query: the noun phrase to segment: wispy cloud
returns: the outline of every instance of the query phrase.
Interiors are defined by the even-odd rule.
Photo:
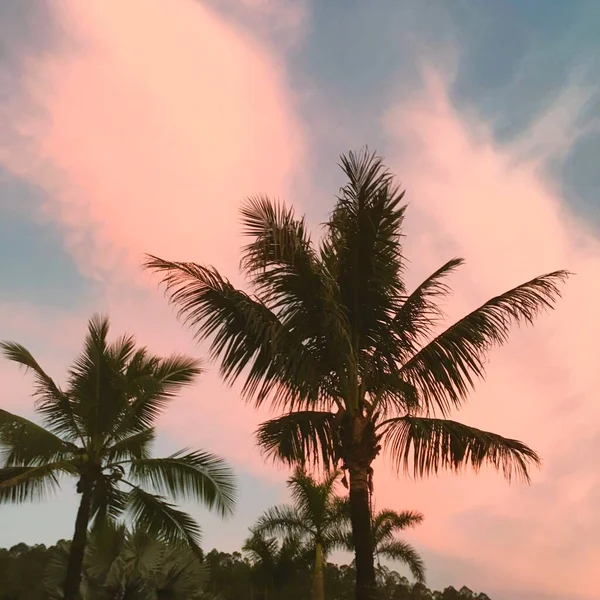
[[[303,129],[294,114],[294,102],[280,59],[245,30],[194,0],[89,1],[63,0],[52,2],[53,17],[65,35],[60,46],[24,62],[20,92],[2,104],[12,128],[2,128],[0,159],[7,169],[41,187],[48,193],[42,210],[63,232],[65,242],[84,274],[102,283],[102,294],[90,309],[111,313],[115,331],[131,331],[158,352],[197,351],[156,288],[139,269],[144,253],[150,252],[174,259],[208,261],[236,278],[239,246],[238,208],[245,195],[262,192],[286,196],[304,161]],[[239,402],[237,390],[224,390],[213,369],[195,392],[186,395],[164,424],[187,442],[201,435],[206,446],[263,469],[250,433],[260,417]],[[256,8],[271,14],[274,8],[267,3]],[[287,26],[292,27],[299,14],[295,8]],[[272,18],[285,19],[280,6]],[[74,352],[79,340],[69,339]]]
[[[599,553],[600,520],[593,514],[600,490],[600,473],[587,458],[600,454],[598,427],[600,407],[594,396],[600,382],[594,350],[600,331],[595,300],[600,279],[600,241],[588,224],[570,211],[542,169],[540,156],[548,159],[547,149],[563,153],[567,149],[563,143],[547,146],[542,140],[569,140],[569,125],[577,120],[583,102],[550,107],[550,112],[566,118],[549,120],[543,115],[521,138],[526,141],[532,132],[542,148],[523,161],[520,140],[509,146],[498,146],[484,123],[458,112],[449,100],[447,83],[433,71],[427,73],[425,90],[411,101],[392,107],[385,119],[393,167],[408,184],[409,215],[406,248],[416,282],[452,256],[465,256],[467,265],[453,283],[456,292],[446,309],[451,319],[460,316],[490,297],[536,275],[563,267],[575,272],[555,312],[541,317],[534,329],[517,331],[508,347],[492,353],[487,382],[479,387],[471,405],[459,416],[474,425],[524,440],[541,452],[545,462],[532,487],[508,486],[492,473],[458,478],[447,476],[421,483],[394,482],[388,475],[380,477],[379,496],[383,502],[421,507],[428,519],[416,536],[435,549],[465,558],[485,555],[485,564],[494,565],[496,582],[473,570],[456,577],[475,582],[480,589],[493,584],[500,588],[509,576],[515,591],[534,590],[591,597],[596,590],[589,577]],[[557,101],[578,96],[567,91]]]

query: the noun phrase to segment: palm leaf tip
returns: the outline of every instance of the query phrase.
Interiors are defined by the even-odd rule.
[[[536,278],[493,298],[458,321],[428,343],[408,359],[400,369],[401,376],[416,388],[427,412],[434,413],[437,408],[443,416],[448,415],[452,407],[460,406],[475,385],[475,380],[485,376],[485,359],[492,346],[501,346],[508,340],[511,324],[532,323],[539,312],[552,307],[561,294],[560,284],[570,275],[568,271],[557,271]]]

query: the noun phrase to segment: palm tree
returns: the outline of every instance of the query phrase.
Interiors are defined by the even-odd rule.
[[[527,480],[530,466],[539,463],[539,456],[524,443],[449,420],[450,411],[462,407],[477,379],[482,378],[488,350],[507,341],[512,323],[531,323],[542,309],[552,307],[568,274],[562,270],[537,277],[490,300],[439,334],[441,312],[437,303],[451,292],[446,280],[464,261],[454,257],[410,293],[404,283],[406,265],[402,252],[402,226],[405,213],[404,196],[379,157],[366,151],[341,157],[341,166],[348,180],[340,192],[319,244],[312,243],[304,219],[296,218],[293,210],[262,196],[248,200],[242,210],[244,233],[251,239],[244,249],[241,263],[253,295],[237,289],[212,267],[147,257],[146,267],[161,274],[169,299],[200,338],[211,338],[212,355],[220,359],[221,374],[228,383],[244,376],[243,396],[257,405],[267,403],[284,414],[265,423],[257,434],[266,454],[293,464],[324,462],[329,467],[338,464],[349,473],[350,500],[357,573],[357,600],[365,600],[375,597],[374,551],[370,505],[374,460],[384,446],[398,468],[411,469],[417,477],[447,468],[457,471],[469,466],[476,470],[486,463],[502,471],[508,479],[515,475]]]
[[[263,600],[267,600],[273,596],[278,597],[282,592],[286,596],[285,592],[289,590],[289,586],[297,582],[299,576],[309,565],[307,548],[303,545],[300,536],[292,533],[284,536],[280,544],[275,537],[267,537],[264,531],[260,531],[256,529],[250,529],[251,536],[244,543],[243,550],[249,559],[252,570],[251,574],[256,586],[262,593]]]
[[[399,512],[389,509],[385,509],[376,513],[373,517],[372,529],[373,533],[374,549],[375,556],[386,558],[390,560],[402,562],[407,565],[416,581],[425,584],[425,567],[422,559],[413,546],[395,537],[396,533],[417,525],[423,521],[423,516],[420,512],[412,511],[403,511]],[[341,536],[342,544],[347,550],[352,551],[354,546],[351,529],[349,528],[341,530]]]
[[[41,425],[0,409],[0,446],[5,464],[0,469],[0,502],[20,502],[42,499],[57,488],[61,477],[68,476],[77,479],[77,492],[81,495],[64,586],[64,600],[73,600],[78,596],[89,523],[96,529],[123,516],[128,517],[151,536],[169,542],[182,541],[197,550],[200,532],[197,522],[166,499],[194,499],[224,515],[232,512],[235,496],[232,472],[222,459],[206,452],[183,450],[165,458],[152,458],[150,450],[155,436],[154,425],[179,390],[191,384],[202,371],[198,360],[184,356],[159,357],[136,345],[133,336],[124,336],[109,344],[107,339],[109,328],[108,319],[96,316],[90,320],[83,350],[69,370],[66,388],[60,388],[42,368],[27,349],[17,343],[5,342],[0,345],[6,357],[32,372],[35,382],[36,411],[42,421]],[[146,487],[153,488],[156,493],[147,492]]]
[[[288,479],[288,485],[291,490],[293,506],[288,505],[276,506],[269,509],[260,517],[254,529],[259,533],[270,535],[297,536],[307,544],[313,554],[314,559],[312,600],[324,600],[324,561],[330,551],[339,540],[339,529],[343,524],[347,508],[344,501],[335,494],[334,486],[339,474],[338,471],[328,472],[322,482],[318,482],[300,468],[296,468],[294,475]]]
[[[203,589],[208,577],[208,572],[200,557],[187,546],[162,541],[139,529],[128,531],[123,524],[107,526],[92,533],[89,539],[84,560],[81,594],[82,600],[157,600],[163,598],[171,600],[200,600],[207,597]],[[60,589],[68,563],[69,547],[65,544],[49,565],[46,575],[46,586],[49,597],[60,598]]]

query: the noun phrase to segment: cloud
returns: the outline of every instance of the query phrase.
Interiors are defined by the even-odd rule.
[[[52,193],[48,208],[71,233],[70,244],[84,266],[94,272],[119,266],[123,258],[138,265],[141,252],[202,256],[217,247],[229,261],[237,249],[235,231],[240,199],[254,190],[284,194],[302,154],[302,137],[291,108],[292,100],[284,82],[281,65],[247,34],[192,0],[118,3],[94,0],[86,3],[67,1],[55,3],[57,14],[71,39],[68,49],[32,62],[26,75],[29,98],[45,115],[33,121],[30,114],[17,114],[17,127],[29,140],[7,158],[8,166],[43,180]]]
[[[115,333],[133,332],[155,352],[185,351],[204,354],[205,348],[196,348],[140,265],[144,252],[182,260],[208,261],[238,280],[239,206],[245,196],[259,192],[286,197],[303,164],[304,139],[281,59],[244,28],[195,0],[89,0],[54,0],[51,13],[63,35],[49,50],[23,58],[19,90],[2,98],[2,114],[8,116],[0,130],[0,162],[12,173],[46,190],[42,211],[63,233],[65,243],[84,276],[100,281],[102,291],[85,316],[73,316],[77,336],[62,335],[77,352],[88,316],[95,311],[109,312]],[[253,469],[265,470],[250,435],[261,416],[240,403],[237,389],[226,391],[212,368],[195,390],[185,394],[163,424],[184,443],[197,444],[228,455]],[[281,6],[273,18],[285,20]],[[290,12],[290,27],[299,11]],[[274,12],[270,2],[260,10]]]
[[[449,84],[434,72],[426,72],[424,91],[410,101],[391,107],[384,121],[389,138],[389,158],[394,171],[408,184],[407,250],[414,284],[454,255],[464,256],[468,263],[452,282],[455,293],[445,310],[452,320],[494,295],[544,272],[562,268],[575,272],[554,312],[541,316],[533,329],[516,330],[506,349],[492,352],[487,381],[479,386],[471,404],[458,417],[471,424],[526,441],[543,455],[544,465],[531,488],[503,483],[500,476],[489,473],[459,477],[444,475],[425,482],[397,481],[380,467],[379,503],[423,510],[427,518],[414,537],[435,551],[469,558],[485,556],[485,564],[494,566],[495,579],[473,567],[459,577],[471,587],[506,589],[509,580],[515,592],[544,592],[592,598],[592,565],[597,564],[600,523],[597,514],[600,474],[591,457],[600,455],[600,406],[596,400],[600,380],[595,349],[600,333],[596,302],[600,277],[600,241],[595,230],[569,210],[552,178],[543,170],[545,156],[534,153],[525,161],[521,152],[530,130],[511,146],[498,146],[486,125],[469,114],[458,113],[449,100]],[[566,149],[559,140],[571,140],[555,126],[559,124],[569,131],[584,103],[574,102],[571,112],[560,106],[549,107],[549,114],[562,115],[560,120],[550,120],[543,114],[533,126],[535,146],[548,138],[560,154]],[[565,92],[558,101],[579,97],[578,92]]]

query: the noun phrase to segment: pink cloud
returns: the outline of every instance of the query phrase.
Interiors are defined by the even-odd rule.
[[[27,81],[31,101],[47,116],[32,122],[30,113],[17,115],[17,128],[35,141],[7,157],[9,167],[41,179],[52,194],[47,209],[71,231],[70,244],[88,272],[122,267],[122,259],[137,265],[143,252],[196,256],[214,255],[213,248],[220,248],[219,264],[235,260],[239,200],[255,190],[284,195],[302,155],[302,136],[291,108],[293,100],[287,90],[281,65],[245,31],[231,25],[193,0],[169,1],[94,1],[83,3],[67,0],[55,3],[57,16],[68,35],[65,49],[30,65]]]
[[[54,340],[61,346],[60,361],[49,361],[60,372],[81,341],[87,316],[97,310],[110,312],[115,332],[130,331],[156,352],[180,351],[204,354],[175,320],[162,297],[139,271],[140,257],[145,251],[181,259],[208,260],[230,275],[238,272],[238,202],[249,193],[266,192],[297,202],[289,192],[304,161],[304,133],[294,114],[294,98],[287,85],[282,62],[248,33],[192,0],[54,1],[55,12],[68,37],[64,48],[29,66],[25,98],[15,98],[7,113],[14,130],[0,130],[0,161],[13,172],[28,177],[49,191],[44,212],[64,229],[66,242],[84,273],[103,281],[104,297],[86,312],[49,325],[44,316],[23,308],[2,336],[21,340],[23,330],[46,340],[41,351],[52,359]],[[458,478],[446,475],[417,484],[390,476],[387,464],[377,468],[377,505],[422,509],[427,521],[409,537],[435,551],[467,557],[483,556],[500,583],[510,580],[517,587],[583,595],[592,593],[592,565],[599,563],[598,468],[588,456],[599,454],[598,426],[600,411],[593,397],[599,382],[595,345],[600,329],[594,305],[600,279],[600,245],[594,233],[570,212],[532,154],[549,134],[554,148],[564,151],[564,139],[541,125],[535,128],[535,146],[497,147],[485,125],[457,113],[448,101],[445,83],[432,77],[425,93],[411,103],[391,108],[385,122],[392,148],[391,165],[407,184],[409,200],[407,254],[412,260],[414,283],[454,255],[465,255],[469,263],[454,281],[457,293],[446,309],[453,318],[495,293],[544,271],[565,267],[576,272],[557,311],[540,319],[535,329],[515,332],[512,344],[492,356],[488,379],[461,417],[473,424],[526,440],[544,455],[545,464],[533,487],[509,486],[493,473]],[[224,390],[213,368],[162,422],[166,430],[183,443],[223,453],[250,470],[280,479],[282,474],[264,466],[250,434],[263,416],[240,404],[236,390]],[[494,581],[473,575],[468,585],[482,589]],[[0,365],[3,382],[13,377]],[[401,144],[410,146],[411,153],[400,153]],[[272,8],[269,0],[256,5]]]
[[[455,254],[467,258],[467,264],[453,282],[455,293],[446,310],[451,319],[459,316],[493,295],[541,273],[564,267],[578,274],[569,281],[556,311],[540,318],[535,328],[516,331],[508,347],[492,353],[487,381],[478,388],[472,403],[457,416],[468,423],[525,440],[543,455],[544,468],[534,475],[534,487],[507,486],[498,475],[487,473],[459,477],[445,475],[420,483],[392,478],[387,467],[379,469],[378,503],[423,509],[427,521],[413,536],[434,550],[469,558],[484,556],[497,575],[496,580],[472,573],[473,586],[505,586],[508,579],[515,589],[586,595],[596,592],[591,569],[599,560],[600,519],[596,516],[600,479],[596,463],[585,458],[600,453],[600,406],[596,400],[599,379],[596,345],[600,330],[596,304],[600,278],[600,239],[587,223],[571,213],[535,155],[527,162],[517,160],[524,143],[520,140],[513,146],[497,146],[485,124],[459,114],[448,100],[446,82],[430,73],[425,91],[411,102],[392,107],[384,120],[391,144],[391,164],[408,186],[407,250],[415,283]],[[547,131],[539,123],[533,126],[537,142],[543,144],[545,133],[562,153],[556,126]]]
[[[188,332],[182,329],[160,293],[139,267],[145,251],[176,259],[206,260],[236,277],[239,251],[239,204],[246,195],[261,192],[287,197],[304,159],[304,140],[280,59],[245,30],[193,0],[130,0],[125,3],[115,0],[54,0],[54,15],[65,34],[63,47],[28,65],[22,97],[14,97],[5,107],[13,127],[0,129],[0,161],[13,173],[29,178],[49,192],[43,213],[63,229],[66,243],[84,274],[102,281],[103,296],[88,310],[110,313],[115,333],[133,332],[155,352],[185,351],[203,355],[206,349],[195,347]],[[241,404],[236,390],[224,390],[212,368],[194,390],[187,393],[163,421],[166,429],[185,444],[200,444],[261,472],[266,471],[250,437],[261,416]],[[300,12],[295,7],[286,21],[282,4],[273,15],[288,27],[301,26]],[[77,316],[77,336],[67,336],[74,353],[78,349],[87,316]],[[272,2],[258,8],[273,14]]]

